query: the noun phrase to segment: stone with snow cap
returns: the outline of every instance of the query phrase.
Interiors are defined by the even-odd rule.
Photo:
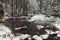
[[[45,34],[50,34],[51,30],[47,30],[48,29],[44,30],[48,33]]]
[[[42,38],[36,35],[34,35],[33,38],[37,40],[44,40]]]
[[[37,25],[38,30],[42,28],[43,28],[45,27],[41,25]]]
[[[60,32],[58,31],[54,31],[56,32],[52,31],[51,30],[50,34],[56,34]]]
[[[39,36],[43,38],[41,39],[47,39],[49,35],[47,34],[43,35],[41,35]]]
[[[26,38],[31,36],[27,34],[21,34],[20,37],[21,39],[25,39]]]

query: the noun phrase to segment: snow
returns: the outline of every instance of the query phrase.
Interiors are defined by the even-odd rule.
[[[55,24],[55,27],[59,29],[60,31],[60,24]]]
[[[54,16],[46,17],[47,15],[52,15],[56,13],[53,13],[52,11],[56,10],[59,11],[59,8],[58,7],[55,7],[55,8],[53,7],[52,8],[50,7],[51,6],[48,0],[46,0],[44,1],[44,0],[42,1],[43,4],[41,9],[42,12],[44,12],[44,9],[46,9],[46,6],[48,11],[45,11],[47,15],[44,15],[45,13],[42,14],[41,13],[39,13],[40,7],[39,5],[40,5],[40,2],[37,2],[40,1],[38,0],[38,1],[37,0],[28,0],[29,3],[29,5],[28,5],[28,12],[31,12],[32,14],[35,14],[35,13],[39,15],[35,15],[29,20],[31,22],[35,21],[36,23],[41,23],[39,25],[37,25],[37,27],[39,30],[40,28],[44,28],[44,25],[43,24],[48,23],[48,20],[50,22],[51,21],[52,22],[52,21],[56,21],[54,24],[56,28],[59,29],[58,31],[51,31],[51,30],[48,30],[47,29],[45,30],[47,33],[43,35],[38,36],[38,35],[34,35],[33,38],[37,40],[43,40],[43,39],[47,39],[49,35],[49,34],[58,34],[57,37],[60,37],[60,17],[54,17]],[[27,34],[20,34],[20,35],[15,37],[15,36],[13,36],[13,34],[11,33],[11,30],[6,26],[4,24],[0,23],[0,40],[11,40],[12,39],[12,40],[20,40],[20,39],[24,40],[26,38],[28,37],[28,39],[32,39],[30,38],[30,35]],[[10,9],[9,9],[10,7],[9,6],[12,4],[7,2],[8,4],[5,5],[5,3],[3,3],[0,1],[0,4],[2,4],[4,7],[3,8],[4,8],[4,14],[5,16],[3,17],[3,21],[4,21],[6,20],[9,19],[10,16],[10,14],[8,14],[9,13],[8,11],[10,11]],[[55,3],[54,0],[51,0],[51,3],[54,4]],[[23,7],[22,7],[20,12],[23,13]],[[24,16],[21,17],[19,18],[29,18]],[[15,30],[17,30],[22,28],[15,28]],[[48,5],[44,5],[47,4],[48,1],[49,4]],[[9,17],[5,15],[9,15]],[[52,8],[54,8],[53,10],[52,10]],[[19,10],[17,10],[17,13]],[[60,5],[58,4],[57,6]],[[44,4],[44,3],[46,3]],[[6,6],[8,6],[6,7]],[[13,7],[15,7],[13,6]],[[31,6],[29,7],[29,6]],[[17,9],[19,9],[17,8]],[[5,10],[5,9],[7,9]],[[57,3],[57,2],[56,2]],[[20,8],[20,7],[19,7]],[[50,9],[51,8],[51,9]],[[14,11],[14,10],[13,10]],[[39,14],[38,13],[39,13]],[[51,14],[52,13],[52,14]],[[43,26],[42,25],[43,25]],[[10,36],[9,36],[10,35]]]
[[[43,35],[40,35],[40,37],[44,38],[42,39],[47,39],[49,35],[47,34]]]
[[[26,34],[22,34],[18,36],[16,36],[16,37],[11,34],[11,30],[6,26],[1,23],[0,24],[0,37],[1,35],[0,40],[12,40],[10,39],[14,40],[18,40],[22,39],[23,40],[28,37],[29,40],[31,40],[30,35]],[[33,36],[34,39],[39,40],[47,39],[50,33],[51,34],[58,34],[57,37],[60,37],[60,36],[59,32],[60,33],[59,29],[60,31],[60,25],[59,21],[60,19],[58,17],[58,21],[56,18],[56,22],[53,24],[57,27],[55,28],[58,28],[59,30],[54,32],[50,30],[45,29],[47,30],[45,30],[47,33],[43,35],[38,36],[36,35]],[[49,18],[47,17],[46,19],[45,15],[40,15],[42,16],[38,15],[36,15],[31,18],[32,21],[39,20],[43,21],[47,20],[51,20],[55,17],[51,17]],[[44,26],[38,25],[37,26],[38,29],[43,28],[44,28]],[[4,34],[5,36],[6,34],[6,38],[2,38],[4,37]],[[11,36],[7,37],[9,34]],[[7,16],[7,18],[8,18],[8,17]],[[18,29],[19,29],[19,28],[18,27]]]
[[[20,37],[22,39],[26,39],[24,38],[30,37],[28,34],[21,34]]]
[[[8,37],[6,38],[2,39],[4,40],[12,40]]]
[[[46,17],[46,21],[53,21],[54,20],[55,22],[55,17],[53,16],[49,16],[51,17]]]
[[[55,31],[54,33],[52,30],[50,34],[55,34],[59,33],[59,31]]]
[[[59,24],[60,22],[60,18],[58,17],[56,17],[56,22],[54,23]]]
[[[19,28],[15,28],[15,30],[21,29],[20,26]]]
[[[42,38],[36,35],[34,35],[33,38],[37,40],[44,40]]]
[[[15,37],[11,40],[20,40],[19,35],[18,37]]]
[[[56,22],[54,24],[56,28],[60,30],[60,18],[58,17],[56,17]]]
[[[50,34],[51,32],[51,30],[46,30],[48,29],[44,30],[48,33],[45,34]]]
[[[46,22],[51,21],[55,21],[55,17],[53,16],[48,17],[48,16],[41,14],[37,15],[35,15],[32,17],[31,18],[29,21],[42,21]]]
[[[41,15],[34,15],[31,19],[30,21],[40,20],[45,21],[45,15],[39,14]]]
[[[38,25],[37,26],[38,30],[42,28],[44,28],[44,26]]]
[[[16,37],[11,34],[11,30],[9,28],[1,23],[0,23],[0,40],[11,40],[12,39],[12,40],[20,40],[21,39],[23,40],[28,37],[29,40],[31,40],[30,35],[27,34],[21,34],[21,35],[17,36]],[[54,23],[57,29],[58,28],[59,30],[54,32],[50,30],[48,30],[47,29],[45,30],[47,33],[43,35],[37,36],[37,35],[34,35],[33,38],[37,40],[43,40],[43,39],[47,39],[48,38],[49,34],[58,34],[57,37],[60,37],[60,34],[59,33],[60,33],[59,29],[60,30],[60,23],[58,23],[59,22],[59,19],[58,20],[56,19],[56,22]],[[35,21],[35,20],[42,20],[45,21],[45,16],[43,15],[41,16],[39,15],[40,16],[39,18],[37,18],[38,15],[36,16],[36,19],[33,19],[34,17],[31,18],[32,20]],[[38,28],[39,30],[40,28],[44,28],[44,26],[41,26],[41,25],[37,25]],[[4,38],[4,35],[6,35],[6,38]],[[49,20],[49,18],[46,19]],[[53,17],[51,17],[53,19]],[[10,35],[9,37],[8,35]],[[40,17],[42,17],[40,18]],[[44,16],[44,17],[43,16]],[[8,36],[8,37],[7,36]]]
[[[10,18],[8,16],[4,16],[3,19],[4,22],[6,20]]]
[[[16,37],[12,35],[11,30],[6,26],[2,24],[0,24],[0,40],[12,40],[10,39],[15,40],[17,40],[24,39],[28,37],[30,40],[30,35],[26,34],[21,34],[20,36],[16,36]]]
[[[48,29],[44,30],[48,33],[45,34],[58,34],[60,31],[59,30],[55,31],[47,30]]]
[[[60,37],[60,34],[58,32],[57,37]]]
[[[7,27],[4,25],[0,23],[0,31],[5,31],[3,32],[11,33],[11,30]]]
[[[30,35],[26,34],[21,34],[21,35],[13,38],[12,40],[21,40],[22,39],[23,40],[28,37],[30,37]]]
[[[6,32],[2,31],[0,31],[0,35],[6,34]]]
[[[7,27],[1,23],[0,24],[0,40],[12,40],[8,37],[7,36],[11,34],[11,30]],[[12,36],[11,35],[11,37],[12,37]]]

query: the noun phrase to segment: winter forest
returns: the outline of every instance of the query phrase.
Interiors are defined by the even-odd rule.
[[[60,40],[60,0],[0,0],[0,40]]]

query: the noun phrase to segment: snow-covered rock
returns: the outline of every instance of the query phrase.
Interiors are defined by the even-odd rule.
[[[50,34],[58,34],[60,32],[58,31],[51,31]]]
[[[26,38],[31,36],[27,34],[21,34],[20,37],[21,39],[25,39]]]
[[[45,34],[58,34],[60,31],[59,30],[55,31],[47,30],[48,29],[44,30],[48,33]]]
[[[51,30],[46,30],[48,29],[44,30],[48,33],[45,34],[50,34],[51,32]]]
[[[34,15],[31,19],[30,21],[34,21],[39,20],[45,21],[45,17],[46,19],[45,15],[39,14],[41,15]]]
[[[44,40],[42,38],[36,35],[34,35],[33,38],[37,40]]]
[[[48,17],[48,16],[41,14],[37,15],[34,15],[31,19],[30,21],[35,21],[39,20],[44,21],[50,21],[55,20],[55,17],[53,16]]]
[[[43,34],[45,35],[41,35],[39,36],[43,38],[41,39],[47,39],[49,35],[47,34]]]
[[[38,30],[42,28],[43,28],[45,27],[41,25],[37,25]]]

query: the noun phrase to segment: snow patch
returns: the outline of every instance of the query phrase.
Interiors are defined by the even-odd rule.
[[[42,28],[44,28],[44,26],[38,25],[37,26],[38,30]]]
[[[40,35],[40,37],[44,38],[42,39],[47,39],[49,35],[47,34],[43,35]]]
[[[41,15],[36,15],[32,17],[30,21],[41,20],[41,21],[45,21],[46,18],[45,15],[39,14]]]
[[[60,24],[55,24],[55,27],[59,29],[60,31]]]
[[[44,40],[42,38],[36,35],[34,35],[33,38],[37,40]]]

